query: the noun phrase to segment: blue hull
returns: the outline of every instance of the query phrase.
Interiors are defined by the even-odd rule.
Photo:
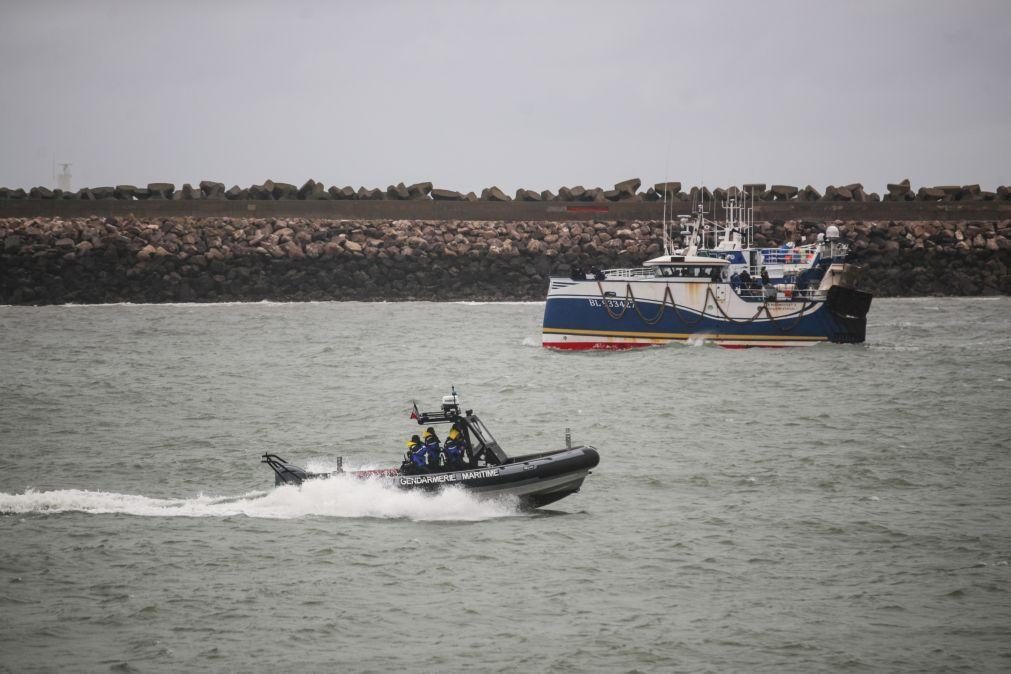
[[[763,314],[753,319],[728,319],[721,316],[703,315],[685,308],[639,299],[626,308],[624,300],[612,300],[610,311],[598,302],[595,307],[584,297],[548,296],[546,303],[543,324],[545,346],[560,348],[620,348],[679,340],[705,339],[730,346],[792,346],[821,342],[856,343],[865,341],[866,315],[847,315],[829,301],[821,301],[813,306],[809,303],[795,301],[796,311],[773,321]],[[757,314],[763,305],[756,302],[754,306]],[[799,315],[806,306],[808,312]]]

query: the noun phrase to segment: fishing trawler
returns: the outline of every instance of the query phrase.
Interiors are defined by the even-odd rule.
[[[478,416],[471,410],[461,411],[457,394],[454,388],[452,394],[443,398],[441,410],[433,412],[419,412],[416,406],[411,416],[420,425],[450,424],[450,436],[455,433],[462,451],[458,462],[430,461],[418,466],[407,460],[398,468],[344,472],[340,458],[337,471],[316,473],[290,463],[275,454],[264,454],[261,460],[275,472],[275,486],[300,485],[307,480],[325,479],[341,475],[362,479],[374,479],[401,489],[432,491],[455,486],[486,496],[513,496],[523,508],[537,508],[554,502],[579,491],[585,479],[599,462],[599,454],[595,448],[587,445],[573,446],[567,432],[565,448],[517,456],[507,456]]]
[[[853,288],[854,268],[846,263],[848,248],[835,225],[828,226],[811,244],[796,245],[791,242],[776,248],[755,248],[753,238],[753,208],[747,193],[732,187],[722,205],[727,217],[723,223],[708,219],[701,201],[692,216],[680,216],[681,243],[677,248],[664,208],[663,255],[643,262],[642,267],[601,270],[588,279],[583,273],[551,278],[543,320],[542,346],[559,349],[619,349],[681,342],[712,343],[728,348],[806,346],[821,343],[863,343],[872,294]]]

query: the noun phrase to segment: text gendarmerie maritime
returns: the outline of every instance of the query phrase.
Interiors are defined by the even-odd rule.
[[[480,470],[463,473],[446,473],[429,475],[411,476],[401,476],[399,479],[400,485],[427,484],[462,481],[491,477],[495,477],[499,475],[499,469],[492,469]]]

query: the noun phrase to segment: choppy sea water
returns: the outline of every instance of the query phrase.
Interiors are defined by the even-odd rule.
[[[0,307],[0,670],[5,671],[792,671],[1006,671],[1011,668],[1011,382],[1011,298],[875,300],[865,345],[736,351],[704,346],[675,346],[620,353],[556,353],[539,348],[541,304],[280,304]],[[396,464],[415,425],[407,418],[412,400],[433,407],[453,384],[511,453],[562,447],[567,426],[575,442],[596,445],[603,459],[579,493],[533,514],[454,490],[429,497],[345,479],[277,489],[258,456],[267,450],[315,468]]]

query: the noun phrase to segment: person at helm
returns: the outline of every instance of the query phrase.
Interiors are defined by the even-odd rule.
[[[447,436],[447,440],[444,446],[444,451],[446,459],[446,466],[451,470],[459,470],[464,468],[463,458],[464,454],[464,446],[463,437],[458,428],[454,425]]]
[[[426,451],[428,460],[428,469],[434,471],[438,470],[444,461],[442,456],[442,449],[440,441],[435,432],[434,428],[430,426],[426,430],[423,439],[424,447]]]

